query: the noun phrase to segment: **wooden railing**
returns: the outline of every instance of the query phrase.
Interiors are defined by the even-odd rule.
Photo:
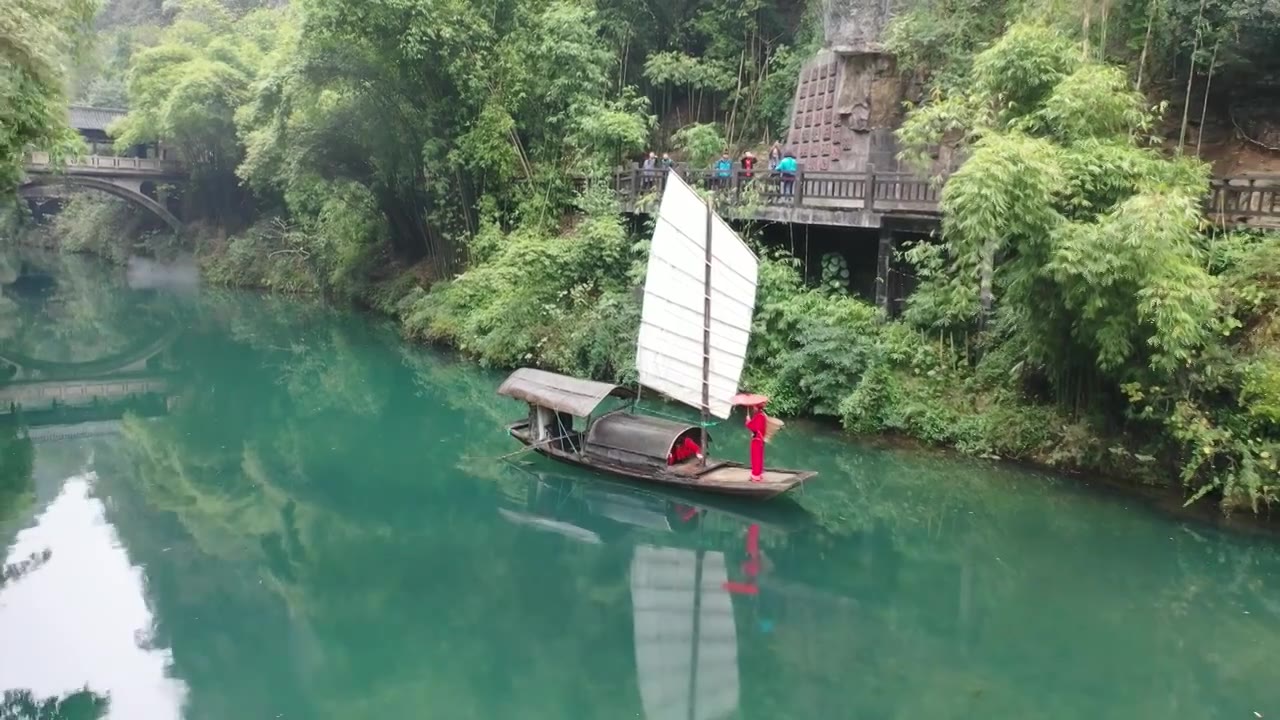
[[[672,169],[693,186],[716,191],[718,203],[751,208],[799,207],[820,210],[850,210],[909,216],[938,216],[941,188],[939,182],[906,173],[880,173],[870,166],[866,172],[798,172],[795,180],[788,183],[777,173],[764,168],[748,172],[738,168],[727,171],[696,169],[676,166]],[[1213,181],[1205,207],[1209,217],[1220,225],[1272,228],[1280,229],[1280,175],[1254,175],[1219,178]],[[649,170],[635,166],[614,171],[611,185],[622,201],[637,210],[636,201],[646,194],[659,194],[665,182],[665,170]]]
[[[1280,227],[1280,175],[1251,175],[1212,180],[1208,211],[1212,219],[1224,224]]]
[[[864,210],[870,212],[892,212],[929,215],[937,213],[940,188],[935,182],[905,173],[877,173],[873,167],[862,173],[818,172],[798,172],[792,180],[764,167],[748,171],[739,168],[723,171],[712,169],[691,169],[677,166],[673,168],[687,183],[717,192],[718,202],[742,206],[780,207],[793,206],[835,210]],[[634,167],[615,171],[612,177],[612,186],[624,202],[632,203],[643,195],[661,192],[665,183],[666,171]]]

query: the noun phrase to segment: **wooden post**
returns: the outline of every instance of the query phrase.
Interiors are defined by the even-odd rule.
[[[874,164],[869,163],[867,166],[866,181],[866,186],[865,209],[869,212],[874,211],[876,191],[876,173]]]
[[[640,196],[642,171],[640,165],[637,163],[633,163],[631,187],[631,198],[634,203]]]
[[[700,444],[703,456],[701,462],[702,466],[706,467],[707,447],[707,425],[709,418],[709,390],[711,331],[712,287],[712,268],[713,258],[712,243],[713,211],[712,206],[713,202],[713,194],[707,201],[705,236],[704,304],[704,306],[701,421]]]
[[[894,242],[893,233],[891,229],[882,225],[879,229],[879,238],[877,258],[876,293],[876,305],[888,315],[890,311],[890,300],[889,285],[892,257],[894,250]]]
[[[802,165],[797,164],[797,169],[795,177],[792,201],[794,205],[798,206],[802,204],[804,192],[804,169]]]

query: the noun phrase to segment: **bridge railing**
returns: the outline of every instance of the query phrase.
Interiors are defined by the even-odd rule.
[[[149,158],[139,158],[91,155],[83,155],[65,158],[65,167],[69,169],[79,168],[112,171],[163,173],[177,173],[183,169],[177,161]],[[48,152],[35,151],[27,153],[24,159],[27,166],[31,168],[52,168],[54,164]]]
[[[800,207],[831,210],[850,210],[884,214],[936,216],[940,213],[941,183],[908,173],[878,173],[872,165],[864,173],[800,171],[794,182],[786,184],[777,172],[758,168],[749,172],[737,167],[731,170],[697,169],[676,165],[671,169],[692,185],[716,192],[718,202],[729,205],[767,207]],[[1220,178],[1212,181],[1205,208],[1210,218],[1222,225],[1280,228],[1280,173]],[[633,206],[644,195],[660,193],[665,183],[665,170],[634,167],[615,170],[612,176],[612,187],[622,201]]]
[[[759,167],[749,171],[738,167],[730,170],[696,169],[673,165],[672,170],[693,186],[715,191],[720,202],[735,205],[802,206],[822,209],[937,214],[941,188],[936,182],[907,173],[877,173],[873,166],[861,173],[801,171],[791,180],[784,179],[780,173]],[[666,179],[666,170],[635,167],[615,170],[611,178],[612,188],[624,202],[633,203],[645,194],[662,192]]]
[[[1208,209],[1211,216],[1216,220],[1232,224],[1254,225],[1280,227],[1280,175],[1252,175],[1212,180]]]

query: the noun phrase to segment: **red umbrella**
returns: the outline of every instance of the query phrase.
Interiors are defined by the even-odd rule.
[[[749,407],[762,406],[768,402],[768,397],[761,395],[745,393],[739,393],[730,400],[736,406],[745,406]]]

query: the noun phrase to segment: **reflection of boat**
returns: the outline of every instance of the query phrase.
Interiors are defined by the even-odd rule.
[[[728,578],[724,553],[640,546],[635,549],[630,572],[636,660],[642,703],[648,720],[713,720],[734,714],[739,702],[739,681],[737,659],[737,632],[731,596],[726,589]]]
[[[701,426],[634,413],[635,405],[594,416],[604,399],[636,397],[626,388],[529,369],[516,370],[501,386],[498,393],[526,401],[530,407],[529,419],[509,426],[509,431],[517,440],[552,458],[631,479],[749,498],[771,498],[805,482],[814,472],[768,468],[753,482],[750,468],[736,461],[688,458],[669,466],[668,457],[696,436],[707,446],[706,429],[710,416],[727,419],[738,400],[738,387],[751,334],[759,260],[735,232],[685,183],[673,174],[666,183],[650,250],[636,360],[639,384],[702,412]],[[585,428],[574,429],[574,418],[585,418]]]
[[[779,533],[808,525],[809,515],[795,504],[767,505],[737,502],[730,498],[710,502],[703,496],[695,500],[678,495],[652,491],[629,484],[598,479],[588,483],[530,472],[524,484],[506,493],[509,501],[499,512],[508,521],[552,532],[592,544],[600,542],[600,535],[610,535],[621,529],[635,528],[667,533],[683,532],[693,527],[703,528],[714,527],[730,533],[739,533],[743,525],[753,523]]]

